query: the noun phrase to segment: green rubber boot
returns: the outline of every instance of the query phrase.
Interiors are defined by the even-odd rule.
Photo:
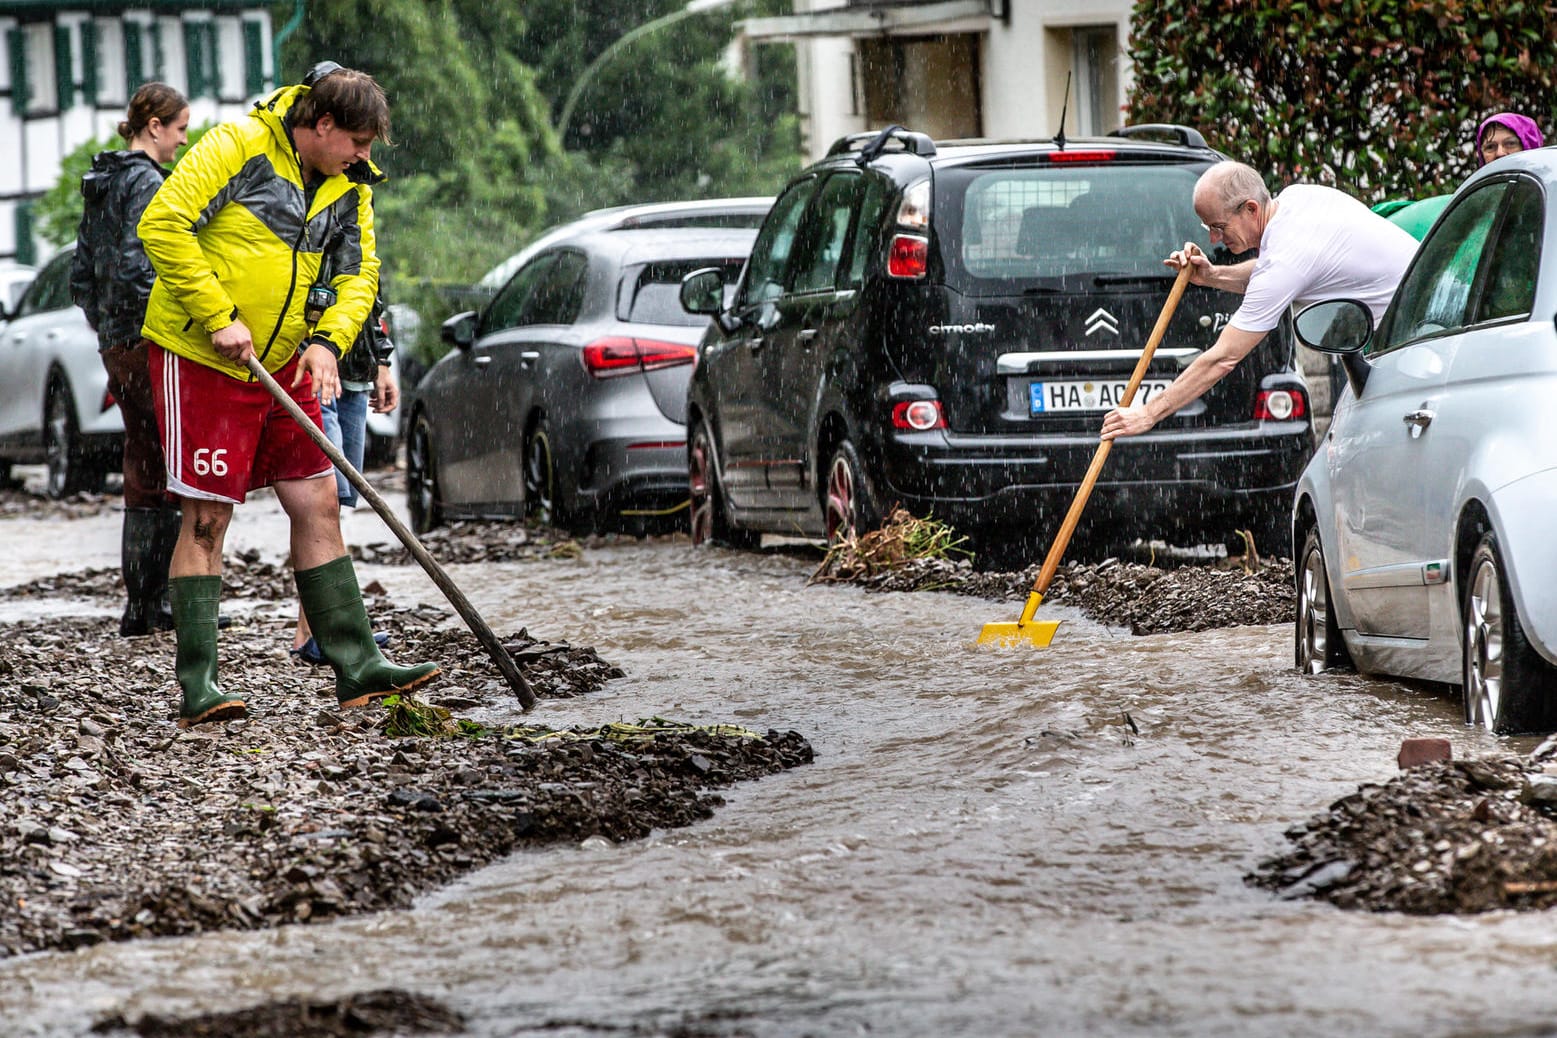
[[[179,727],[186,728],[199,723],[229,720],[246,716],[246,707],[242,697],[224,694],[216,683],[218,614],[221,591],[221,576],[175,577],[168,582],[176,635],[176,673],[182,693]]]
[[[423,685],[441,672],[436,663],[424,663],[406,667],[391,665],[379,652],[365,608],[350,556],[343,556],[321,566],[294,572],[300,601],[319,650],[335,672],[337,701],[342,708],[354,707]]]

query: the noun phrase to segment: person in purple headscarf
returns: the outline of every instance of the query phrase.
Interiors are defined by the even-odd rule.
[[[1528,117],[1514,113],[1499,113],[1486,118],[1477,129],[1476,152],[1478,167],[1506,155],[1543,146],[1544,138],[1536,123]]]

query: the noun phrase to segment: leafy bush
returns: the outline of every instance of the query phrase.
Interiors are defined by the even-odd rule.
[[[1549,133],[1549,101],[1557,84],[1557,51],[1546,40],[1557,4],[1501,0],[1255,0],[1157,0],[1135,6],[1129,49],[1136,73],[1129,104],[1131,122],[1179,122],[1201,129],[1213,145],[1262,171],[1273,190],[1297,180],[1335,185],[1370,203],[1392,197],[1421,197],[1451,191],[1477,165],[1471,149],[1477,124],[1489,114],[1508,110],[1530,115]]]
[[[70,152],[63,160],[60,178],[35,204],[34,213],[37,219],[37,235],[58,248],[75,240],[83,208],[80,186],[82,177],[90,170],[93,158],[99,151],[123,149],[125,141],[116,135],[110,138],[89,140]],[[211,125],[205,124],[189,130],[189,143],[175,154],[174,165]]]

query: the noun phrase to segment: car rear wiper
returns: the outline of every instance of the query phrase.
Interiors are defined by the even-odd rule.
[[[1146,285],[1172,283],[1176,278],[1175,273],[1157,273],[1126,274],[1120,273],[1099,274],[1093,277],[1094,285],[1142,284]]]

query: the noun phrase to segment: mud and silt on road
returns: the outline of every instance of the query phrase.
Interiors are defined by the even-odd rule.
[[[810,761],[812,749],[798,733],[696,727],[655,719],[586,732],[467,720],[442,737],[396,737],[384,727],[398,712],[378,707],[338,711],[330,672],[288,660],[291,623],[240,613],[222,637],[221,681],[248,694],[251,717],[223,725],[177,730],[172,634],[123,640],[112,617],[75,617],[4,625],[0,655],[0,955],[225,928],[250,929],[407,906],[414,897],[519,847],[559,841],[624,841],[707,818],[722,801],[715,789]],[[513,694],[473,637],[437,608],[404,609],[369,593],[369,611],[398,659],[439,659],[446,672],[425,699],[453,715],[515,717]],[[589,648],[539,642],[522,632],[502,638],[540,698],[588,694],[623,673]],[[257,596],[291,600],[290,578],[274,563],[230,559],[225,601]],[[118,597],[117,573],[101,569],[5,590],[5,596]]]

